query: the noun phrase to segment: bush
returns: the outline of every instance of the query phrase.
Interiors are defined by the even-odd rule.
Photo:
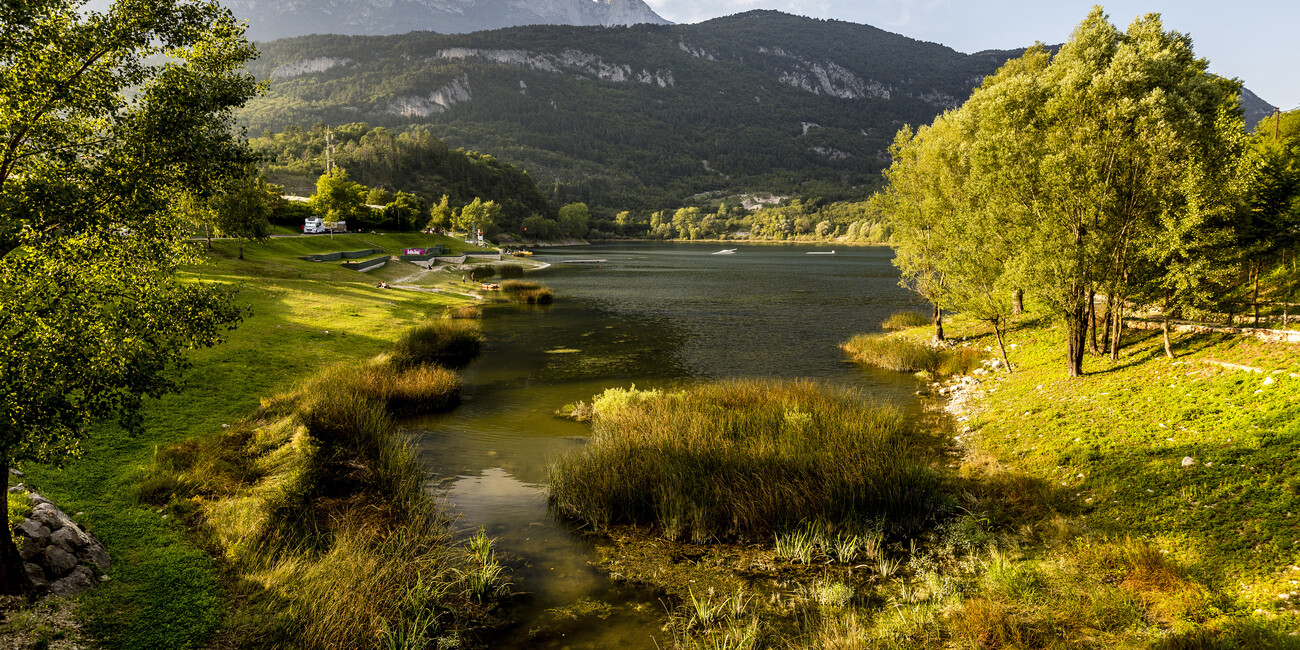
[[[911,310],[894,313],[881,323],[881,328],[889,330],[898,330],[924,326],[932,324],[931,317],[923,313]]]
[[[770,541],[774,535],[810,521],[825,522],[831,528],[851,527],[882,516],[897,527],[910,528],[931,515],[940,483],[923,459],[925,454],[906,419],[892,408],[866,404],[854,393],[809,381],[733,380],[691,387],[676,393],[611,389],[593,400],[593,437],[582,450],[564,457],[549,467],[550,501],[558,512],[598,528],[619,524],[657,526],[668,539],[688,535],[698,542],[727,539]]]
[[[400,367],[409,367],[423,364],[434,363],[449,368],[460,368],[480,355],[484,338],[477,323],[462,319],[438,319],[425,322],[406,331],[395,344],[392,356],[393,363]]]

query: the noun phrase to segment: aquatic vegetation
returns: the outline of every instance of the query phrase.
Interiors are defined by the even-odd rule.
[[[506,294],[511,301],[529,304],[550,304],[555,300],[551,289],[535,282],[519,280],[506,280],[501,283],[501,291]]]
[[[892,314],[881,323],[881,328],[889,330],[899,330],[930,325],[932,321],[930,316],[921,312],[908,310],[899,312]]]
[[[667,534],[687,534],[697,542],[728,539],[769,540],[797,529],[804,522],[846,523],[883,517],[894,527],[909,528],[932,516],[940,482],[924,461],[927,451],[910,424],[895,409],[869,404],[852,392],[809,381],[729,380],[669,392],[611,389],[593,399],[593,438],[584,448],[557,461],[549,469],[550,499],[557,511],[599,528],[621,523],[657,526]]]
[[[482,308],[476,305],[460,305],[450,308],[445,314],[447,318],[458,319],[477,319],[482,318],[483,314]]]
[[[900,372],[913,372],[922,371],[939,375],[965,374],[978,367],[985,354],[980,350],[968,347],[948,348],[899,336],[865,334],[856,336],[841,345],[842,349],[851,356],[854,361],[865,363]]]
[[[506,279],[523,277],[524,273],[524,267],[519,264],[510,263],[497,266],[496,269],[501,278]]]
[[[459,319],[435,319],[426,321],[406,331],[395,343],[391,357],[397,366],[411,366],[434,363],[449,368],[458,368],[467,364],[480,354],[484,338],[478,324],[472,321]]]

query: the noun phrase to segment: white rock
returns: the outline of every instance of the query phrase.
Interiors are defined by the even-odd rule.
[[[1187,467],[1194,466],[1196,463],[1195,459],[1189,456],[1183,458],[1181,462],[1183,467]]]

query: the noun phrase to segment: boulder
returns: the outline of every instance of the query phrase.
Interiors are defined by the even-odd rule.
[[[75,551],[89,544],[90,540],[88,536],[75,525],[66,525],[50,535],[50,543],[55,544],[64,550],[70,553],[75,553]]]
[[[80,560],[92,566],[102,573],[108,571],[111,566],[111,559],[102,544],[96,542],[88,545],[79,551],[77,555]]]
[[[77,566],[67,576],[49,584],[47,591],[50,595],[61,596],[72,596],[83,592],[94,587],[97,583],[94,573],[88,568],[83,566]]]
[[[45,546],[42,542],[28,538],[20,538],[15,541],[19,549],[20,555],[25,562],[32,561],[42,552]]]
[[[26,519],[14,529],[17,535],[36,541],[43,546],[47,543],[51,533],[50,529],[39,522],[30,519]]]
[[[31,562],[24,562],[24,568],[29,578],[38,591],[43,590],[49,583],[41,566]]]
[[[49,528],[52,531],[56,531],[65,525],[66,515],[60,516],[62,513],[50,503],[40,503],[34,507],[30,519],[37,521]]]
[[[41,563],[52,577],[57,577],[65,575],[71,571],[77,566],[77,561],[76,557],[57,546],[52,545],[45,548],[42,554]]]

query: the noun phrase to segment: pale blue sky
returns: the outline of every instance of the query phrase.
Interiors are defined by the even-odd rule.
[[[1040,41],[1051,44],[1064,42],[1097,1],[1062,0],[644,0],[663,17],[677,23],[691,23],[754,9],[773,9],[801,15],[867,24],[913,38],[940,43],[962,52],[1022,47]],[[1210,60],[1211,72],[1239,78],[1264,100],[1287,111],[1300,105],[1300,3],[1295,0],[1151,0],[1102,2],[1112,22],[1125,28],[1136,16],[1150,12],[1161,13],[1166,28],[1190,34],[1197,54]]]

